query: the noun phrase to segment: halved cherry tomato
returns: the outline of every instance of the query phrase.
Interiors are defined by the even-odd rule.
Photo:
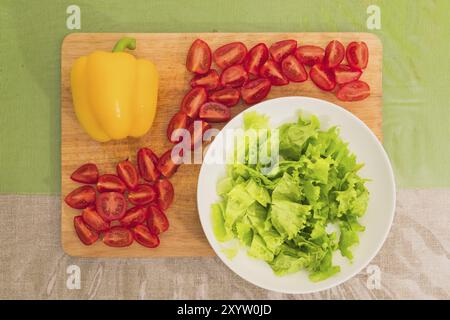
[[[188,130],[189,130],[190,135],[191,139],[191,147],[192,149],[196,148],[202,144],[203,140],[203,136],[206,130],[210,129],[210,125],[205,121],[201,120],[200,121],[196,121],[191,124]]]
[[[140,244],[146,247],[153,248],[157,247],[160,243],[159,237],[151,232],[148,227],[142,224],[139,224],[131,229],[133,233],[134,239]]]
[[[224,70],[220,76],[220,82],[222,86],[227,87],[239,87],[243,85],[248,79],[248,74],[247,72],[242,65],[236,65],[228,67]]]
[[[125,197],[122,193],[114,192],[106,192],[100,194],[96,202],[96,210],[104,220],[108,221],[112,221],[121,219],[124,215],[126,211],[127,205]]]
[[[183,137],[178,134],[176,136],[172,137],[173,133],[178,129],[187,129],[191,123],[191,119],[183,112],[179,111],[171,119],[167,128],[167,136],[169,141],[173,143],[177,143],[181,141]]]
[[[141,148],[137,154],[137,159],[138,167],[140,175],[144,180],[152,182],[158,180],[160,173],[157,168],[158,158],[151,149],[147,148]]]
[[[108,223],[99,215],[94,206],[90,206],[83,210],[82,215],[83,221],[89,226],[96,231],[100,232],[109,229],[109,223]]]
[[[135,189],[139,181],[139,178],[137,170],[133,163],[128,160],[125,160],[119,163],[118,162],[116,169],[117,173],[120,178],[125,184],[129,190],[131,190]]]
[[[64,199],[67,204],[71,207],[77,209],[83,209],[95,203],[96,201],[96,194],[95,189],[91,186],[82,186],[78,188],[69,193]]]
[[[158,204],[161,209],[165,210],[169,208],[173,201],[174,195],[174,189],[172,183],[167,179],[162,179],[157,181],[155,185],[158,195]]]
[[[334,75],[332,72],[332,70],[328,69],[321,64],[315,64],[310,70],[310,75],[311,79],[320,89],[324,90],[329,91],[333,90],[336,84],[335,82]]]
[[[287,78],[291,81],[296,82],[302,82],[307,80],[308,76],[308,75],[303,65],[297,59],[294,55],[290,55],[288,56],[282,60],[281,67],[282,67],[282,71]]]
[[[325,55],[325,50],[322,48],[317,46],[309,45],[303,45],[305,46],[300,46],[296,49],[295,54],[296,58],[303,64],[305,65],[312,66],[319,63],[322,63],[323,59]]]
[[[129,227],[137,225],[145,222],[148,216],[148,210],[146,207],[140,206],[135,206],[126,211],[126,213],[124,217],[119,220],[120,224],[125,227]]]
[[[152,205],[148,207],[149,213],[147,223],[149,230],[154,234],[158,235],[163,232],[167,231],[169,227],[169,222],[166,215],[165,214],[160,208],[154,205]]]
[[[233,42],[220,47],[214,51],[213,56],[214,61],[220,68],[224,69],[229,67],[233,65],[240,64],[242,63],[247,53],[247,49],[245,45],[241,42]]]
[[[203,87],[207,90],[213,90],[219,87],[220,83],[219,78],[219,76],[216,70],[212,69],[207,73],[203,75],[197,75],[193,78],[191,79],[190,84],[192,88],[197,87]]]
[[[297,41],[295,40],[282,40],[272,44],[269,50],[272,57],[275,62],[279,63],[286,57],[294,52],[297,46]]]
[[[208,100],[214,102],[221,103],[229,107],[235,106],[239,101],[240,97],[240,91],[234,88],[225,88],[214,92],[210,94]]]
[[[228,121],[231,117],[231,113],[230,109],[226,106],[220,103],[212,102],[206,102],[201,108],[199,114],[199,118],[206,121],[215,123],[216,122],[223,122]]]
[[[260,73],[261,77],[269,79],[272,85],[277,86],[281,86],[286,85],[290,82],[282,72],[280,68],[276,62],[272,60],[267,60],[260,69]]]
[[[74,220],[74,227],[77,234],[80,240],[86,245],[90,245],[97,241],[99,237],[98,233],[87,225],[83,220],[82,216],[75,216],[73,222]]]
[[[327,46],[325,50],[325,56],[323,62],[324,66],[328,68],[333,68],[340,64],[344,58],[345,54],[345,48],[342,43],[336,40],[332,40]]]
[[[97,183],[99,173],[98,169],[96,165],[92,163],[87,163],[81,166],[73,172],[70,178],[74,181],[81,183],[89,184],[93,184]]]
[[[210,68],[211,64],[211,51],[207,43],[200,39],[196,39],[192,44],[187,55],[186,66],[189,71],[199,74],[204,74],[208,72]]]
[[[183,99],[181,105],[181,110],[185,113],[190,117],[194,119],[197,118],[200,107],[207,101],[207,92],[205,88],[201,87],[195,87],[188,92]]]
[[[129,202],[135,205],[146,205],[150,203],[156,199],[157,198],[157,194],[154,188],[151,186],[147,184],[139,184],[136,188],[128,193],[128,198]]]
[[[268,79],[262,78],[252,80],[245,84],[241,89],[242,98],[246,104],[253,104],[261,101],[267,96],[270,91],[271,87],[271,83]]]
[[[340,100],[345,101],[355,101],[362,100],[366,98],[370,95],[370,89],[369,85],[365,82],[358,80],[345,84],[340,87],[336,93],[336,97]]]
[[[181,162],[181,158],[173,159],[172,158],[172,149],[170,149],[164,153],[159,159],[157,166],[158,169],[164,177],[168,178],[170,177],[176,172]],[[174,155],[174,157],[178,157],[180,156]],[[179,161],[180,163],[175,163]]]
[[[369,51],[367,46],[365,42],[351,42],[347,47],[346,51],[346,55],[347,61],[349,65],[356,68],[363,69],[367,67],[369,55]]]
[[[248,53],[244,61],[244,67],[247,72],[254,75],[259,75],[259,70],[262,65],[266,62],[269,57],[269,51],[267,47],[264,43],[260,43],[256,45],[248,52]]]
[[[103,239],[104,244],[113,247],[126,247],[132,244],[133,240],[133,235],[131,231],[123,227],[118,226],[114,226],[116,227],[113,227],[104,234]]]
[[[335,79],[337,84],[343,84],[351,82],[357,80],[361,77],[362,73],[363,72],[359,69],[346,65],[341,64],[334,68],[334,73]]]
[[[99,177],[97,184],[97,190],[100,192],[104,192],[113,191],[117,192],[124,193],[126,189],[126,185],[125,184],[117,175],[111,174],[104,174]]]

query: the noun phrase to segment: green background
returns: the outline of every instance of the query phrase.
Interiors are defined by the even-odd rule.
[[[383,127],[386,147],[394,166],[397,182],[400,187],[450,187],[450,113],[448,100],[449,80],[449,24],[450,1],[322,1],[318,0],[274,1],[255,0],[251,1],[167,1],[144,0],[132,1],[107,0],[91,1],[80,0],[62,1],[0,1],[0,193],[32,193],[55,194],[60,192],[60,115],[59,111],[60,47],[64,36],[73,31],[66,29],[66,7],[73,3],[81,7],[81,30],[74,32],[211,32],[358,31],[370,32],[366,28],[367,8],[371,3],[381,6],[381,30],[372,31],[381,38],[384,48],[383,83],[384,96]]]

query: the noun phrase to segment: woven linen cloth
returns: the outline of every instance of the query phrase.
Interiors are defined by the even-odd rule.
[[[302,295],[286,295],[258,288],[242,279],[231,271],[216,257],[129,259],[74,258],[64,254],[60,244],[60,198],[53,196],[28,196],[6,195],[0,196],[0,221],[2,245],[0,252],[0,299],[223,299],[419,299],[450,299],[450,236],[448,229],[450,222],[450,191],[441,189],[425,190],[412,189],[399,191],[395,219],[390,233],[382,249],[369,266],[356,276],[336,287],[319,293]],[[69,290],[66,284],[68,277],[67,268],[72,265],[79,266],[81,273],[81,288]],[[379,286],[372,284],[371,277],[373,269],[379,270]]]

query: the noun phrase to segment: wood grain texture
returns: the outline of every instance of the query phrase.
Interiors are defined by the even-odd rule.
[[[166,127],[171,117],[178,109],[184,94],[189,90],[189,81],[192,76],[185,68],[186,54],[193,40],[200,37],[207,42],[213,50],[224,44],[234,41],[243,41],[249,48],[259,42],[270,44],[279,40],[291,38],[298,40],[300,44],[312,44],[324,47],[330,40],[337,39],[346,45],[352,41],[366,41],[370,53],[369,64],[361,79],[367,82],[371,88],[371,96],[365,100],[357,102],[343,102],[336,99],[333,93],[321,91],[310,81],[303,83],[293,83],[283,87],[273,87],[267,99],[286,96],[307,96],[328,100],[341,106],[350,111],[367,124],[381,141],[382,137],[382,43],[375,35],[367,33],[142,33],[135,34],[103,33],[73,33],[64,39],[61,52],[61,185],[62,194],[61,241],[65,252],[72,256],[101,257],[209,256],[214,254],[203,233],[197,213],[196,194],[199,165],[183,165],[171,180],[175,189],[175,202],[167,212],[170,222],[170,228],[161,238],[161,245],[155,249],[149,249],[136,244],[126,248],[111,248],[104,245],[100,241],[91,246],[84,246],[77,237],[73,228],[73,218],[79,211],[68,207],[63,200],[64,196],[78,185],[69,178],[73,171],[85,162],[93,162],[98,165],[101,173],[114,172],[116,163],[126,158],[136,161],[136,152],[140,147],[147,146],[160,155],[172,146],[166,139]],[[96,50],[110,51],[118,39],[125,35],[137,38],[137,47],[133,54],[139,57],[151,60],[156,64],[160,75],[160,86],[158,94],[158,110],[153,126],[146,135],[138,139],[131,138],[119,141],[100,143],[93,141],[82,129],[76,119],[73,109],[70,88],[70,69],[75,59]],[[241,104],[232,109],[233,116],[244,110],[245,106]],[[213,125],[218,129],[224,125]]]

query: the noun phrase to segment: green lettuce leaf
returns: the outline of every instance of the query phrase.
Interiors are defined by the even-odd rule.
[[[299,181],[287,173],[283,173],[285,174],[278,180],[275,188],[272,194],[272,201],[281,200],[286,200],[296,202],[300,200],[302,195],[302,191],[299,185]]]
[[[248,252],[248,255],[255,258],[263,260],[269,262],[273,260],[274,256],[274,255],[267,247],[263,239],[257,234],[256,233],[253,237],[250,248]]]
[[[236,230],[238,239],[240,240],[243,245],[250,246],[252,241],[253,235],[253,230],[250,223],[246,220],[248,219],[243,219],[243,221],[240,221],[236,223]]]
[[[346,223],[341,223],[340,227],[341,235],[340,233],[339,245],[339,249],[342,255],[346,257],[350,260],[354,259],[353,258],[353,255],[350,249],[351,246],[359,244],[359,237],[356,231],[352,230],[350,225]]]
[[[211,215],[213,228],[213,232],[215,236],[218,241],[223,242],[231,240],[234,236],[226,230],[224,223],[223,212],[221,205],[218,203],[216,203],[211,206]]]
[[[252,129],[256,129],[254,130],[261,129],[269,129],[269,119],[267,116],[259,114],[258,113],[253,111],[254,112],[248,112],[244,113],[243,119],[244,123],[244,128],[245,130]]]
[[[276,230],[284,237],[291,239],[295,237],[299,231],[303,228],[306,221],[307,216],[310,212],[311,207],[307,205],[304,205],[290,201],[282,200],[277,200],[272,203],[271,220]]]
[[[228,229],[232,229],[236,221],[243,217],[247,209],[254,201],[247,192],[243,184],[238,184],[228,193],[226,209],[224,214],[225,226]]]
[[[265,207],[271,202],[271,198],[269,193],[267,189],[263,187],[254,180],[250,179],[247,184],[246,189],[246,190],[251,197],[263,206]]]

